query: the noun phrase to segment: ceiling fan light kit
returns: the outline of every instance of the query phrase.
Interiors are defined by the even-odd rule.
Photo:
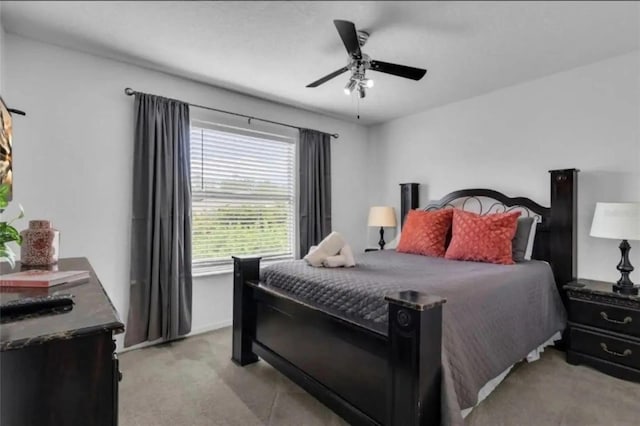
[[[366,89],[374,87],[374,82],[371,78],[366,78],[365,74],[366,70],[370,68],[370,62],[369,57],[364,53],[362,59],[358,60],[351,60],[351,62],[347,68],[351,70],[352,74],[343,92],[347,95],[351,95],[357,87],[359,98],[364,98],[366,95]]]
[[[355,88],[358,83],[355,79],[351,78],[348,82],[344,89],[344,93],[347,95],[349,95],[353,92]]]
[[[351,76],[344,89],[345,95],[350,95],[357,89],[358,97],[362,99],[366,96],[366,89],[374,87],[374,81],[366,76],[366,70],[376,71],[393,75],[418,81],[426,74],[426,70],[402,65],[373,60],[367,55],[363,53],[360,48],[365,45],[369,37],[369,33],[362,31],[357,31],[353,23],[345,20],[334,20],[334,24],[345,47],[349,56],[349,60],[348,65],[333,72],[306,86],[310,88],[316,87],[332,79],[345,72],[350,71]]]

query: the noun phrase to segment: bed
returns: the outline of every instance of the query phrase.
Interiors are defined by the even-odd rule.
[[[476,405],[479,390],[563,329],[566,321],[559,288],[574,278],[576,270],[576,221],[577,169],[551,170],[551,207],[544,207],[525,197],[512,198],[493,190],[475,189],[456,191],[423,208],[436,209],[477,204],[481,212],[519,209],[538,220],[531,261],[509,266],[457,261],[386,251],[367,253],[359,256],[357,268],[336,270],[309,267],[302,261],[285,262],[260,270],[260,258],[234,258],[233,362],[245,366],[262,358],[354,425],[462,425],[461,411]],[[401,184],[401,219],[410,209],[419,207],[417,184]]]

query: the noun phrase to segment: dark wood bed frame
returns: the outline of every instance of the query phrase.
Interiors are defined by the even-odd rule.
[[[437,296],[405,291],[387,295],[389,314],[388,334],[379,333],[302,303],[273,288],[263,285],[259,280],[260,258],[234,258],[234,288],[232,361],[241,366],[257,362],[261,358],[270,364],[353,425],[385,425],[402,426],[439,425],[441,416],[441,366],[442,310],[446,308],[445,300]],[[470,189],[453,192],[424,209],[443,208],[456,199],[471,197],[490,198],[503,205],[506,210],[519,206],[533,212],[539,219],[532,258],[547,261],[551,264],[558,288],[576,278],[576,233],[577,169],[551,170],[551,206],[546,208],[525,197],[511,198],[496,191],[484,189]],[[418,183],[401,184],[401,219],[411,208],[418,208]]]

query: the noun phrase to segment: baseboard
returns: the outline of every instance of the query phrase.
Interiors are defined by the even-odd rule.
[[[164,342],[164,340],[162,339],[156,339],[158,340],[144,342],[117,350],[117,353],[120,354],[134,350],[142,349],[148,347],[156,345]]]
[[[180,339],[187,338],[208,332],[231,326],[233,321],[230,319],[195,329],[193,329],[190,333]],[[143,342],[139,344],[121,349],[117,351],[119,355],[129,351],[141,349],[160,344],[166,341],[162,339],[158,339],[153,341],[147,342]]]
[[[195,329],[194,329],[185,337],[189,337],[208,332],[231,326],[233,321],[230,319],[223,321],[217,323]]]

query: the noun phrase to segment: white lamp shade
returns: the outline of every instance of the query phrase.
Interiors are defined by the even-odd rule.
[[[624,240],[640,240],[640,203],[605,203],[597,202],[595,210],[590,235],[596,237]]]
[[[396,219],[395,210],[393,207],[385,206],[376,206],[370,208],[369,216],[368,221],[368,226],[387,227],[396,227]]]

